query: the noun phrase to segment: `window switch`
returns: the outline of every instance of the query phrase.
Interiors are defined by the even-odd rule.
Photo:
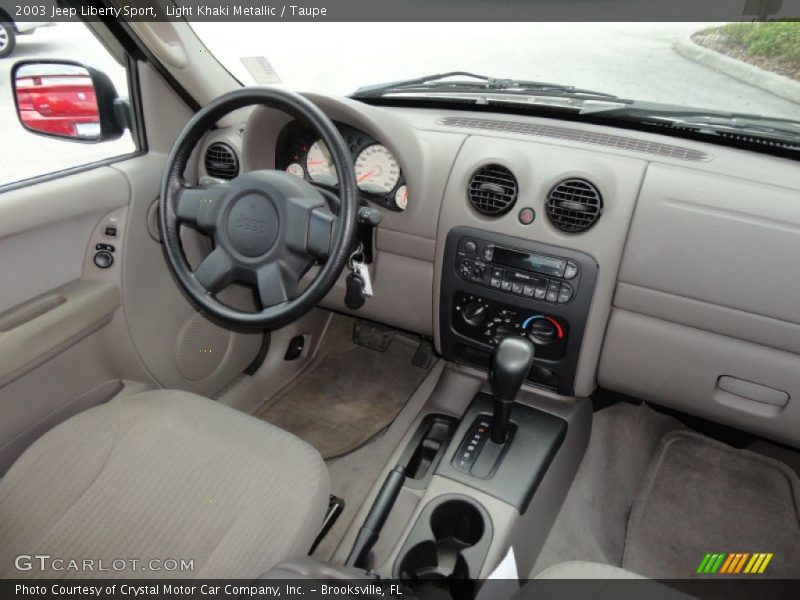
[[[109,237],[116,237],[118,231],[116,226],[107,226],[104,231],[104,234]]]

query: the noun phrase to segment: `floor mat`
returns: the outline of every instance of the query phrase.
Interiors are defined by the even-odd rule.
[[[800,578],[800,518],[798,512],[800,500],[800,482],[794,472],[782,463],[746,450],[738,450],[691,432],[680,431],[665,435],[654,457],[632,509],[629,522],[623,561],[624,568],[652,578],[682,578],[693,577],[707,553],[773,553],[763,577]],[[749,577],[740,572],[739,577]]]
[[[654,410],[646,405],[620,402],[594,413],[590,441],[573,483],[553,527],[531,572],[531,578],[553,565],[569,561],[581,561],[596,562],[620,566],[623,557],[627,524],[635,498],[663,437],[670,432],[684,428],[677,419]]]
[[[264,407],[257,412],[256,416],[291,432],[311,444],[327,459],[351,452],[371,439],[392,422],[429,370],[411,364],[417,345],[414,340],[397,335],[384,353],[356,345],[352,340],[353,319],[335,315],[330,325],[318,357],[300,376],[266,402]]]

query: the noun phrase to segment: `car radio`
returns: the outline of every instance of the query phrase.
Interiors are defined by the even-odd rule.
[[[570,302],[575,294],[575,286],[580,270],[577,262],[571,259],[521,251],[470,237],[464,237],[459,241],[458,254],[458,274],[462,279],[484,285],[517,295],[531,297],[551,303],[564,304]]]
[[[597,265],[593,258],[581,252],[469,228],[455,228],[448,236],[445,249],[440,315],[442,352],[447,359],[487,368],[493,348],[504,336],[515,335],[527,337],[536,345],[536,357],[527,381],[566,394],[572,393],[577,362],[597,273]]]

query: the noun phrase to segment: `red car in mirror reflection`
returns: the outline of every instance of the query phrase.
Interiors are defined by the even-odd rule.
[[[100,136],[100,119],[94,87],[88,74],[38,74],[19,77],[16,82],[17,101],[19,113],[23,125],[34,131],[74,138],[94,138]]]

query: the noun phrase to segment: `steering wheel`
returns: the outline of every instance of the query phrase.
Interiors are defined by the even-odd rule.
[[[355,234],[357,209],[357,184],[350,154],[343,138],[333,123],[319,108],[298,94],[269,88],[242,88],[219,97],[197,112],[178,137],[169,155],[162,180],[159,204],[163,251],[168,267],[182,290],[200,309],[223,324],[238,329],[275,329],[294,321],[310,310],[332,289],[348,258]],[[260,170],[244,173],[230,181],[207,187],[195,187],[187,184],[183,175],[193,150],[204,134],[229,112],[251,105],[262,105],[278,109],[308,123],[318,133],[330,152],[338,178],[338,198],[289,173],[276,170]],[[180,236],[180,225],[187,225],[213,237],[214,249],[193,271],[186,258]],[[216,299],[215,295],[234,282],[250,285],[255,289],[262,308],[258,313],[234,309]],[[321,260],[325,263],[310,284],[298,294],[299,282],[313,265]],[[335,215],[325,198],[327,193],[338,207]]]

